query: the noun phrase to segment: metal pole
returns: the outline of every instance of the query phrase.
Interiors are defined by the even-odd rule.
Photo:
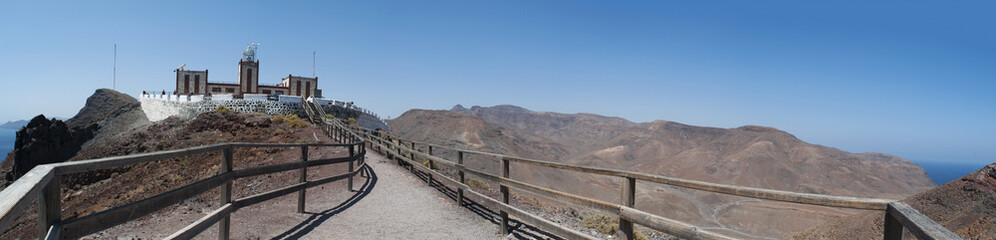
[[[112,85],[112,89],[115,89],[116,91],[116,44],[114,44],[114,53],[113,70]]]

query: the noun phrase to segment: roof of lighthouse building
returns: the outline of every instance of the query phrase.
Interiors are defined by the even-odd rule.
[[[261,45],[260,44],[254,43],[250,43],[247,47],[243,52],[243,56],[242,60],[245,61],[256,61],[256,56],[257,47]]]

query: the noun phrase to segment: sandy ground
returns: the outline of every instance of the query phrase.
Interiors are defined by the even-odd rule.
[[[296,213],[296,193],[241,209],[232,215],[231,239],[500,239],[498,226],[479,214],[459,206],[445,194],[428,185],[416,175],[371,151],[366,160],[370,167],[365,174],[370,177],[356,177],[354,191],[346,191],[346,182],[342,181],[308,189],[306,213]],[[179,204],[170,211],[156,214],[144,220],[134,221],[88,236],[83,239],[158,239],[166,236],[215,209],[218,205],[193,199]],[[217,227],[212,227],[196,237],[198,239],[217,239]]]

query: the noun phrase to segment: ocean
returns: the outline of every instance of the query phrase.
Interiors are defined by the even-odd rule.
[[[968,174],[976,171],[993,162],[962,163],[964,162],[926,162],[917,162],[926,172],[929,176],[936,184],[941,185],[960,178]]]
[[[16,136],[16,130],[3,128],[0,128],[0,153],[4,154],[0,157],[0,161],[3,161],[6,157],[8,153],[14,149],[14,145]]]

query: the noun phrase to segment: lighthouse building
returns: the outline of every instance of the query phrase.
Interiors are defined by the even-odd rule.
[[[298,96],[304,98],[312,97],[321,98],[321,91],[318,87],[318,77],[306,77],[289,75],[281,80],[281,82],[274,85],[260,85],[258,80],[259,72],[259,62],[256,58],[256,49],[258,45],[250,44],[243,53],[243,57],[238,61],[239,73],[237,83],[214,83],[208,81],[208,70],[188,70],[181,67],[175,70],[176,74],[176,89],[173,94],[182,95],[212,95],[229,94],[236,98],[241,98],[248,94]]]

